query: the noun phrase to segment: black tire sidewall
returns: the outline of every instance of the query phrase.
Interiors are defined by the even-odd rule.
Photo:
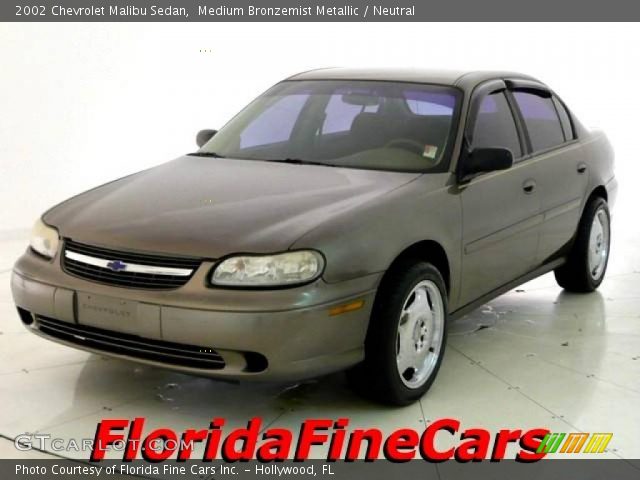
[[[590,202],[585,211],[581,232],[582,238],[578,239],[579,243],[579,251],[576,252],[579,256],[578,260],[584,270],[585,278],[591,290],[597,289],[604,279],[608,265],[611,241],[611,220],[607,202],[603,199],[598,197]],[[589,263],[589,242],[594,219],[596,214],[602,207],[607,217],[607,224],[609,237],[607,243],[607,253],[604,267],[600,276],[598,279],[594,279],[590,272]]]
[[[365,346],[366,363],[368,369],[374,369],[378,371],[376,386],[380,392],[386,391],[383,395],[389,403],[400,405],[412,403],[423,395],[430,387],[436,377],[444,355],[447,337],[448,312],[447,293],[444,281],[439,271],[430,263],[420,261],[416,262],[408,262],[390,274],[388,278],[383,283],[376,299]],[[396,361],[396,340],[400,314],[408,296],[416,285],[425,280],[432,281],[437,287],[440,293],[445,317],[444,320],[442,345],[435,367],[427,381],[420,387],[413,389],[406,386],[403,382],[398,371]]]

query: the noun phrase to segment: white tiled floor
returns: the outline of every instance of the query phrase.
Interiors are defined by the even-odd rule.
[[[10,439],[23,432],[45,432],[61,438],[92,438],[100,418],[147,416],[149,426],[167,426],[179,431],[188,428],[206,428],[212,416],[226,417],[228,427],[244,425],[250,417],[259,416],[267,424],[298,429],[301,419],[350,417],[352,426],[376,426],[385,431],[404,426],[419,429],[433,420],[447,416],[460,418],[464,426],[483,426],[493,430],[501,428],[547,427],[553,431],[614,432],[613,438],[605,455],[639,459],[640,391],[640,254],[637,250],[640,232],[634,230],[617,232],[617,225],[624,225],[624,215],[614,223],[614,243],[608,276],[598,293],[587,295],[569,295],[556,286],[552,274],[535,280],[499,298],[451,326],[448,348],[441,372],[431,391],[415,405],[398,409],[376,406],[352,395],[340,373],[298,386],[227,384],[103,358],[63,347],[28,334],[18,320],[9,292],[10,267],[26,245],[22,234],[0,236],[0,437]],[[17,456],[6,439],[0,446],[0,457]],[[70,457],[87,458],[85,453],[71,453]],[[316,449],[313,454],[322,455],[323,449]]]

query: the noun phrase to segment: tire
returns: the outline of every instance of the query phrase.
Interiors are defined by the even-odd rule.
[[[378,291],[373,309],[365,342],[365,360],[348,372],[348,380],[359,394],[380,403],[395,405],[405,405],[415,402],[430,388],[440,367],[444,353],[446,342],[448,308],[446,287],[440,272],[431,264],[420,261],[403,261],[386,274]],[[399,373],[403,368],[404,374]]]
[[[573,246],[568,256],[566,263],[554,271],[556,280],[561,287],[570,292],[587,293],[595,291],[602,282],[606,272],[609,256],[611,234],[610,223],[610,214],[606,200],[600,197],[594,197],[586,206],[579,224]]]

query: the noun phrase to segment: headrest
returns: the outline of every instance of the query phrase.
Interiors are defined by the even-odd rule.
[[[388,137],[393,128],[393,126],[389,120],[389,119],[382,115],[370,112],[362,112],[354,118],[351,128],[351,134],[359,138],[374,137]]]

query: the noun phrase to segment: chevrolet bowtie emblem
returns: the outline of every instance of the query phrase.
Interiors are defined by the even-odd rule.
[[[128,267],[125,263],[118,260],[115,260],[108,262],[106,266],[111,270],[115,272],[125,271],[124,270]]]

